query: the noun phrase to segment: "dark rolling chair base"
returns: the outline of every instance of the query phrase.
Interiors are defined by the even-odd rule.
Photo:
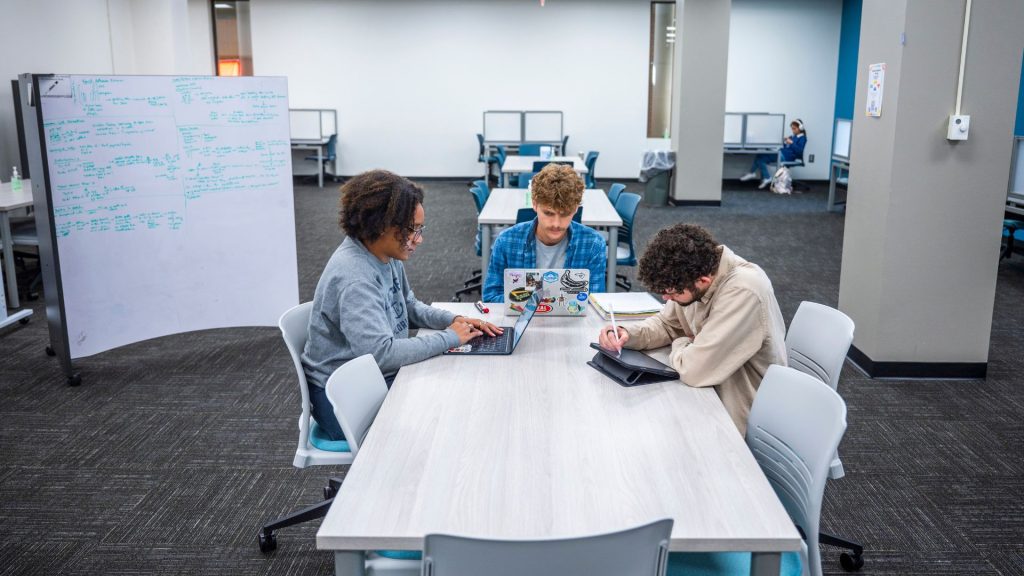
[[[617,274],[616,277],[616,286],[620,288],[625,291],[631,291],[632,287],[632,283],[625,275]]]
[[[264,554],[274,551],[277,546],[276,531],[283,528],[325,517],[343,481],[337,478],[330,478],[327,486],[323,487],[325,500],[321,502],[302,509],[263,525],[258,532],[257,538],[260,550]]]
[[[454,293],[452,301],[455,302],[460,302],[462,296],[476,292],[482,292],[482,285],[478,278],[476,283],[467,286],[458,290]]]
[[[842,553],[840,557],[840,563],[843,569],[847,571],[857,571],[864,565],[863,554],[864,549],[860,544],[835,536],[823,532],[819,534],[819,543],[827,545],[834,546],[850,550],[853,554]]]

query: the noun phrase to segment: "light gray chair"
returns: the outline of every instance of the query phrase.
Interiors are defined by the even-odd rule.
[[[347,362],[338,369],[329,377],[326,387],[327,394],[346,439],[352,454],[355,457],[369,429],[387,394],[388,389],[384,378],[371,354],[366,354]]]
[[[748,420],[746,442],[790,516],[807,537],[819,533],[820,513],[824,490],[833,456],[846,428],[846,405],[838,393],[818,379],[791,368],[773,365],[767,371],[756,394]],[[805,545],[804,573],[817,576],[822,574],[819,545]]]
[[[786,338],[789,366],[819,379],[838,392],[838,380],[854,335],[855,323],[843,312],[821,304],[804,301],[800,305],[790,325]],[[863,566],[863,545],[828,533],[821,533],[818,540],[822,543],[850,550],[851,554],[843,553],[840,557],[840,563],[846,570],[856,570]],[[830,479],[838,479],[846,475],[837,451],[834,456],[830,468]]]
[[[641,526],[617,532],[583,537],[552,540],[491,540],[439,534],[426,535],[423,561],[423,576],[555,576],[576,575],[599,576],[662,576],[665,572],[670,537],[673,523],[672,519],[663,519]]]
[[[312,418],[307,382],[301,361],[301,356],[308,338],[308,328],[313,302],[305,302],[285,311],[279,319],[279,325],[284,341],[292,360],[300,389],[301,411],[298,422],[299,436],[293,466],[303,468],[312,465],[348,465],[354,460],[347,441],[330,440],[319,428]],[[343,480],[331,477],[324,489],[324,500],[318,503],[264,524],[259,530],[257,540],[261,551],[265,554],[277,549],[276,530],[325,516]]]

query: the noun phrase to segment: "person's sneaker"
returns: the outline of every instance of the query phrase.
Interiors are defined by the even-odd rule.
[[[750,181],[756,179],[757,177],[757,173],[755,172],[751,172],[744,175],[739,178],[739,181],[744,182]]]
[[[768,187],[771,183],[771,179],[766,179],[762,180],[758,187],[758,189],[764,189]]]

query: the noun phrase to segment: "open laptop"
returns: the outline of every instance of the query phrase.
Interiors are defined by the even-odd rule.
[[[504,270],[503,294],[506,308],[505,312],[509,315],[523,314],[523,303],[533,295],[539,293],[541,297],[536,313],[540,315],[553,316],[584,316],[587,312],[590,283],[590,269],[513,269]]]
[[[540,293],[534,294],[524,304],[524,310],[513,327],[504,327],[503,333],[494,337],[483,335],[474,338],[465,344],[448,350],[443,354],[474,355],[510,355],[514,351],[527,327],[537,310],[540,303]]]

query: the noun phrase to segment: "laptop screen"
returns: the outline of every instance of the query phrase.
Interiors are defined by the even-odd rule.
[[[537,310],[541,296],[539,292],[535,292],[529,300],[525,303],[523,312],[518,319],[514,326],[513,349],[517,346],[527,326]]]

